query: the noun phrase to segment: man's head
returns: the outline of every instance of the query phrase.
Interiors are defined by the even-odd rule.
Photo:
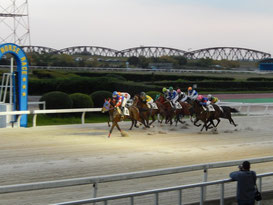
[[[248,161],[244,161],[242,164],[242,168],[245,170],[250,170],[250,162]]]

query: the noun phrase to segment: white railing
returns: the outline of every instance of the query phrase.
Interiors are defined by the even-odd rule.
[[[130,199],[128,204],[132,205],[136,204],[134,202],[134,198],[140,196],[150,195],[154,195],[154,203],[155,205],[159,205],[159,194],[162,193],[166,192],[177,191],[178,193],[178,205],[182,205],[182,191],[186,189],[196,188],[200,187],[200,205],[202,205],[205,203],[204,196],[204,191],[207,186],[216,185],[220,185],[220,190],[219,195],[220,205],[224,205],[225,193],[224,195],[225,186],[223,186],[227,183],[234,182],[230,179],[222,179],[224,180],[219,180],[207,182],[192,184],[177,186],[173,187],[169,187],[158,189],[148,190],[139,192],[135,192],[123,194],[93,198],[75,201],[63,202],[55,204],[58,205],[74,205],[92,203],[100,202],[104,202],[104,204],[107,204],[109,200],[110,201],[121,199],[128,198]],[[269,172],[271,173],[267,173],[256,175],[259,180],[258,186],[261,193],[262,189],[262,178],[265,177],[273,176],[273,172]]]
[[[178,167],[161,169],[152,170],[136,172],[116,174],[112,175],[98,176],[92,177],[78,178],[61,180],[42,182],[23,184],[10,185],[0,186],[0,194],[7,193],[12,193],[17,192],[38,190],[56,188],[67,187],[72,186],[89,185],[87,184],[93,185],[94,190],[93,193],[93,198],[96,198],[98,189],[98,184],[101,183],[112,182],[116,181],[136,179],[150,177],[181,173],[202,170],[204,171],[204,176],[203,181],[207,183],[208,175],[208,170],[211,169],[227,167],[236,166],[240,165],[244,160],[235,160],[237,161],[232,161],[212,163]],[[273,162],[273,156],[268,156],[270,157],[247,159],[251,164]],[[203,189],[202,196],[205,199],[205,189],[201,188]]]
[[[78,113],[78,112],[82,113],[81,119],[81,123],[84,124],[85,122],[85,116],[86,112],[100,112],[101,110],[101,108],[81,108],[77,109],[65,109],[49,110],[51,109],[45,110],[37,110],[29,111],[31,110],[23,111],[18,111],[4,112],[0,112],[0,116],[7,115],[18,115],[17,122],[21,122],[20,121],[22,115],[29,114],[33,114],[33,127],[36,127],[37,115],[39,114],[62,113]],[[18,123],[16,127],[20,127],[20,123]]]
[[[81,108],[77,109],[65,109],[45,110],[38,110],[18,111],[4,112],[0,112],[0,116],[5,115],[18,115],[18,120],[16,121],[20,122],[21,116],[24,114],[33,114],[33,127],[36,127],[37,115],[39,114],[60,113],[72,113],[81,112],[82,114],[81,119],[81,123],[84,124],[85,122],[85,113],[88,112],[100,112],[102,108]],[[237,108],[240,113],[240,114],[253,115],[273,115],[273,103],[248,103],[228,102],[222,102],[218,105],[224,105],[229,106],[235,108]],[[20,127],[19,122],[16,127]]]
[[[219,105],[222,106],[229,106],[233,108],[236,108],[240,113],[241,114],[245,114],[249,116],[250,115],[273,115],[273,103],[249,103],[231,102],[220,102]]]

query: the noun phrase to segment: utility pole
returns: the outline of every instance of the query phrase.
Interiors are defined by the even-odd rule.
[[[21,46],[27,46],[31,45],[30,32],[29,21],[29,17],[28,0],[0,0],[0,32],[1,30],[0,37],[0,44],[5,43],[14,43]]]

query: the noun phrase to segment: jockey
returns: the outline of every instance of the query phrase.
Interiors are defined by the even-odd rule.
[[[205,110],[208,110],[207,107],[208,104],[209,106],[210,102],[211,101],[207,100],[209,99],[201,95],[198,95],[197,99],[196,99],[199,103],[200,105],[204,106]]]
[[[169,91],[165,86],[162,90],[163,94],[165,99],[167,99]]]
[[[183,92],[182,93],[180,89],[177,89],[177,92],[176,90],[178,97],[177,101],[184,102],[187,100],[188,96]]]
[[[194,91],[192,87],[188,87],[188,96],[189,98],[194,100],[197,99],[198,95],[197,91],[195,89]]]
[[[175,104],[179,96],[178,97],[177,92],[172,88],[174,87],[169,87],[169,91],[167,99],[170,100],[170,101],[175,109],[176,109],[176,108]]]
[[[209,101],[213,104],[217,104],[221,101],[216,97],[215,97],[210,94],[209,93],[207,97]]]
[[[121,113],[123,118],[124,116],[124,108],[127,102],[130,98],[130,94],[124,92],[120,92],[114,91],[112,95],[113,98],[116,103],[115,107],[120,107],[122,112]]]
[[[144,92],[141,92],[140,95],[141,100],[145,103],[147,104],[148,108],[150,108],[150,110],[153,106],[153,104],[154,100],[148,95]]]

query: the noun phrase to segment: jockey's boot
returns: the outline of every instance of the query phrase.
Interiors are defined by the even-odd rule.
[[[121,107],[121,120],[123,120],[125,115],[124,112],[125,108],[124,110],[124,107]]]

